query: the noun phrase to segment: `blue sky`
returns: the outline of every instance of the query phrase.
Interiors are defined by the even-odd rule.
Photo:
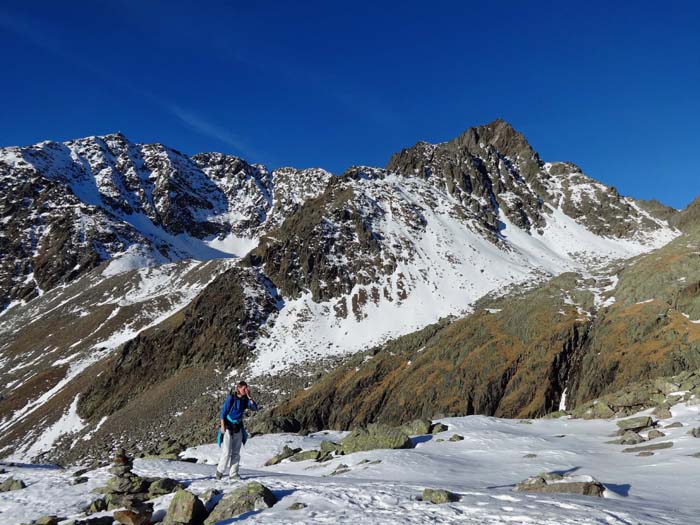
[[[109,2],[7,2],[0,4],[0,145],[22,145],[48,139],[60,140],[119,131],[138,142],[161,142],[187,153],[222,150],[270,166],[321,166],[338,174],[352,164],[385,165],[391,153],[420,141],[438,142],[450,139],[468,127],[503,118],[523,132],[544,160],[567,160],[577,163],[592,177],[617,187],[622,194],[655,199],[682,208],[700,193],[700,169],[695,159],[700,149],[700,9],[695,2],[512,2],[505,0],[486,2],[200,2],[117,1]]]

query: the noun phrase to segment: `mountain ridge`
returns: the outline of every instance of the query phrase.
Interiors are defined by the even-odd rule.
[[[105,443],[117,435],[136,435],[130,424],[146,402],[153,418],[141,440],[157,439],[168,419],[156,399],[166,394],[189,419],[194,440],[211,409],[206,403],[235,375],[244,374],[270,387],[262,395],[271,402],[312,380],[318,371],[359,352],[428,326],[442,318],[466,316],[480,297],[571,271],[588,272],[614,259],[631,257],[663,245],[681,233],[641,204],[584,175],[573,163],[544,163],[521,134],[502,121],[466,131],[454,140],[437,145],[406,148],[391,158],[388,169],[355,166],[337,177],[321,169],[267,168],[214,152],[187,157],[162,145],[132,145],[121,135],[109,135],[106,140],[80,140],[23,153],[17,149],[0,149],[0,185],[14,188],[21,177],[32,196],[53,188],[47,210],[33,208],[38,199],[16,199],[9,190],[2,207],[2,243],[17,232],[16,257],[3,259],[6,291],[16,303],[0,315],[0,329],[6,342],[0,352],[14,351],[0,362],[0,374],[9,385],[0,398],[0,423],[6,432],[0,448],[33,455],[47,446],[39,437],[45,428],[69,428],[64,419],[73,413],[83,425],[76,432],[95,432]],[[130,287],[151,279],[143,268],[172,261],[170,283],[183,282],[178,272],[198,274],[190,295],[166,302],[163,308],[143,318],[136,308],[107,311],[104,299],[90,295],[100,284],[128,282]],[[99,340],[77,330],[70,338],[52,339],[50,359],[31,365],[31,333],[41,334],[41,316],[32,322],[33,309],[60,313],[67,324],[78,314],[110,328]],[[36,247],[48,246],[46,260],[57,265],[54,287],[37,293],[27,277],[36,275]],[[41,399],[15,385],[39,380],[48,377]],[[75,211],[62,237],[55,237],[65,204]],[[100,245],[94,231],[115,238],[113,247]],[[89,263],[79,267],[66,254],[89,255]],[[117,291],[107,301],[118,309],[124,300]],[[238,344],[238,326],[246,326],[247,344]],[[17,285],[28,282],[25,301],[18,300]],[[186,261],[191,258],[214,259],[211,266]],[[16,410],[40,403],[44,410]],[[196,381],[184,389],[177,378]],[[98,217],[88,228],[86,216]],[[24,264],[17,273],[16,259]]]

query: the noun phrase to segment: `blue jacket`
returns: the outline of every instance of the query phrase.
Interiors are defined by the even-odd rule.
[[[220,419],[226,420],[228,415],[228,420],[232,422],[235,421],[242,421],[244,412],[246,408],[256,411],[258,410],[257,404],[253,401],[247,398],[247,396],[240,398],[235,395],[228,395],[220,413]]]

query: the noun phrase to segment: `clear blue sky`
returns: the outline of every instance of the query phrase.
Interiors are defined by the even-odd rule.
[[[61,140],[121,130],[134,141],[164,143],[184,152],[223,151],[272,166],[321,166],[338,174],[351,164],[384,165],[392,153],[419,140],[438,142],[450,139],[468,127],[502,117],[524,133],[545,160],[572,160],[591,176],[616,187],[625,195],[656,199],[681,208],[700,193],[700,132],[700,8],[696,2],[517,2],[506,0],[471,2],[312,2],[236,1],[223,2],[93,1],[57,2],[5,0],[0,7],[0,145],[23,145],[47,139]]]

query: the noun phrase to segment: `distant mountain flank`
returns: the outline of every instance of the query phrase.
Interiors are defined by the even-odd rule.
[[[634,200],[589,177],[574,164],[543,161],[522,135],[502,120],[469,129],[451,141],[435,145],[421,142],[392,156],[385,168],[356,166],[337,176],[321,169],[268,168],[215,152],[187,156],[160,144],[133,144],[120,134],[0,150],[0,375],[7,386],[0,392],[0,454],[29,459],[59,446],[61,453],[77,457],[119,439],[141,443],[155,441],[171,425],[193,443],[207,438],[218,395],[233,378],[244,374],[260,386],[262,399],[271,405],[357,354],[410,340],[411,334],[437,323],[472,323],[481,316],[478,300],[488,295],[521,309],[542,306],[541,312],[523,312],[519,322],[534,324],[509,332],[513,348],[537,346],[528,377],[544,389],[535,395],[525,387],[509,397],[509,409],[499,409],[507,385],[495,386],[470,406],[476,413],[539,414],[557,404],[568,385],[572,403],[587,400],[587,393],[574,395],[573,362],[565,362],[585,340],[598,309],[583,315],[586,306],[562,293],[558,303],[548,300],[546,287],[541,300],[522,300],[521,293],[563,274],[577,273],[577,279],[562,277],[572,295],[584,283],[614,280],[607,265],[678,242],[698,224],[697,202],[681,212],[652,201]],[[488,350],[503,334],[494,314],[491,332],[475,332]],[[350,425],[384,415],[373,412],[341,424]],[[554,355],[560,361],[554,373],[546,360]],[[486,376],[478,372],[469,385],[480,384]],[[329,411],[323,423],[336,421]]]

